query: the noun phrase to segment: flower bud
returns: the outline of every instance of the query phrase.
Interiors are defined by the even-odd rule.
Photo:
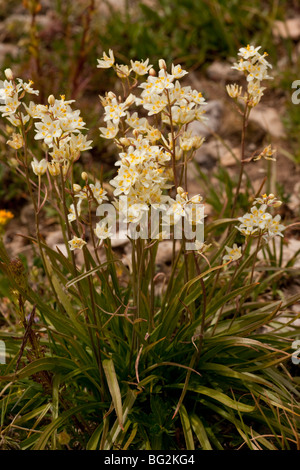
[[[198,149],[201,147],[205,140],[205,138],[203,137],[197,136],[193,136],[193,148],[197,150]]]
[[[54,161],[50,162],[48,162],[48,170],[51,176],[58,176],[60,173],[60,166],[58,162]]]
[[[66,177],[69,167],[69,163],[65,162],[63,166],[62,167],[62,172],[64,177]]]
[[[154,68],[151,68],[149,71],[149,75],[152,76],[156,76],[156,72]]]
[[[203,198],[198,194],[198,195],[193,196],[190,200],[189,202],[197,204],[201,203],[201,202]]]
[[[82,188],[81,187],[79,184],[73,184],[73,190],[76,194],[76,192],[80,192]]]
[[[132,94],[130,94],[127,98],[124,103],[125,107],[125,109],[132,105],[135,101],[136,97]]]
[[[55,99],[54,95],[50,94],[52,95],[49,95],[48,100],[49,105],[52,106],[55,104]]]
[[[162,69],[166,70],[167,68],[166,63],[164,59],[159,59],[159,68]]]
[[[14,76],[13,78],[13,73],[11,69],[10,68],[6,68],[8,69],[5,69],[4,73],[7,80],[13,80]]]
[[[125,147],[129,146],[130,144],[130,140],[127,138],[122,137],[122,138],[119,139],[120,144]]]
[[[88,174],[86,172],[82,172],[81,174],[81,178],[84,180],[88,180]]]

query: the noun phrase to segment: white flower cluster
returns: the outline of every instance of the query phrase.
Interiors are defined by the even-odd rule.
[[[0,107],[0,111],[5,118],[6,116],[13,126],[18,126],[22,124],[20,118],[13,116],[21,104],[21,100],[25,93],[38,95],[39,91],[32,88],[33,81],[25,82],[21,79],[17,79],[17,84],[14,78],[11,69],[6,69],[5,72],[6,80],[0,82],[0,102],[4,104]]]
[[[272,68],[271,64],[265,59],[268,55],[265,51],[262,55],[258,52],[261,46],[255,47],[248,44],[246,48],[240,48],[238,55],[241,57],[238,63],[235,63],[232,68],[245,73],[248,84],[247,87],[247,92],[243,98],[251,108],[255,106],[260,102],[265,87],[261,87],[261,81],[273,78],[268,75],[268,68]],[[241,96],[242,88],[235,84],[226,86],[228,94],[233,98],[237,98]]]
[[[181,220],[181,218],[184,218],[192,225],[202,224],[204,217],[202,201],[202,197],[199,195],[193,196],[189,200],[188,193],[184,191],[182,187],[178,187],[177,192],[176,199],[174,200],[170,198],[168,202],[169,204],[166,215],[171,217],[171,223],[175,224]]]
[[[53,95],[49,96],[48,101],[49,105],[34,104],[31,100],[28,106],[22,100],[26,93],[38,95],[38,90],[34,90],[31,86],[34,82],[30,81],[27,83],[18,78],[15,80],[10,69],[6,69],[5,74],[7,79],[1,83],[0,92],[0,100],[4,102],[4,106],[0,106],[0,110],[13,126],[19,128],[21,133],[14,133],[12,139],[7,142],[11,147],[17,150],[23,146],[24,142],[22,134],[25,126],[31,118],[36,120],[35,127],[36,132],[35,139],[44,141],[51,151],[52,160],[49,162],[45,159],[38,161],[35,157],[31,164],[33,170],[36,175],[41,176],[48,170],[52,176],[56,176],[60,174],[60,167],[62,166],[65,175],[70,163],[75,161],[80,157],[80,152],[91,148],[90,145],[92,141],[87,141],[86,136],[81,133],[85,124],[80,116],[80,110],[73,111],[70,105],[74,100],[66,101],[63,94],[58,101]],[[21,112],[19,108],[22,103],[26,113]]]
[[[151,208],[166,208],[166,216],[170,216],[174,223],[184,217],[192,223],[200,223],[203,218],[202,211],[195,209],[200,206],[201,196],[196,196],[189,200],[187,195],[182,188],[177,188],[177,195],[175,200],[165,194],[165,190],[171,188],[174,180],[173,170],[171,165],[173,146],[175,145],[174,153],[176,160],[181,159],[183,152],[198,149],[202,144],[204,139],[186,131],[186,127],[191,121],[203,119],[205,100],[200,92],[194,90],[189,86],[181,87],[179,80],[188,73],[178,65],[172,65],[169,74],[164,60],[160,59],[158,77],[149,62],[149,58],[145,61],[131,61],[131,67],[116,64],[112,49],[108,55],[104,53],[103,58],[98,60],[98,67],[107,69],[113,67],[119,77],[128,79],[134,73],[133,79],[137,85],[137,76],[147,76],[146,80],[137,87],[141,89],[140,96],[135,96],[130,92],[123,102],[114,93],[110,92],[100,99],[104,109],[104,121],[107,127],[100,127],[101,136],[107,139],[114,139],[118,147],[123,149],[119,154],[120,160],[115,164],[119,167],[117,176],[109,182],[114,188],[114,196],[119,198],[115,204],[125,222],[138,223]],[[164,123],[176,126],[178,132],[176,136],[169,134],[165,137],[158,128],[150,124],[149,118],[140,117],[136,111],[130,113],[129,109],[133,104],[144,107],[149,116],[161,114],[161,118]]]
[[[233,247],[231,247],[225,246],[225,251],[226,249],[227,254],[223,256],[223,260],[226,264],[226,262],[230,262],[237,261],[242,255],[241,251],[241,247],[238,247],[237,244],[234,244]]]
[[[118,75],[129,77],[133,71],[137,76],[142,76],[148,74],[146,81],[139,86],[143,90],[139,97],[130,94],[124,102],[120,102],[114,94],[110,91],[105,97],[101,97],[101,102],[105,110],[104,120],[107,124],[107,128],[100,128],[102,137],[112,139],[116,137],[119,131],[119,127],[120,119],[126,115],[125,111],[134,103],[138,106],[141,105],[147,111],[149,116],[161,113],[163,122],[170,123],[170,116],[167,108],[171,107],[172,120],[174,124],[182,125],[187,124],[195,120],[204,120],[204,110],[205,100],[201,93],[193,89],[189,86],[181,87],[179,79],[188,73],[179,66],[172,64],[170,75],[167,71],[165,61],[161,59],[159,62],[160,70],[157,77],[151,65],[148,65],[149,59],[145,61],[131,61],[132,69],[124,65],[114,65],[114,59],[113,52],[110,50],[108,55],[104,53],[102,60],[98,59],[98,68],[108,68],[113,67]]]
[[[70,100],[66,101],[63,95],[58,100],[51,94],[48,99],[49,106],[36,105],[31,102],[27,108],[28,115],[35,119],[40,119],[35,124],[36,133],[35,140],[43,140],[45,144],[49,147],[52,160],[47,165],[50,173],[54,176],[59,175],[61,165],[65,174],[68,169],[69,164],[79,159],[81,151],[91,149],[90,145],[92,141],[87,141],[87,137],[80,132],[84,129],[85,124],[80,116],[80,110],[73,111],[70,105],[75,100]]]
[[[84,200],[92,202],[95,202],[99,207],[103,202],[108,200],[107,196],[107,192],[103,188],[98,180],[95,184],[91,183],[87,184],[82,188],[80,185],[76,184],[73,185],[74,198],[76,198],[74,202],[75,203],[70,205],[68,217],[69,222],[75,221],[81,214],[81,205]]]
[[[178,79],[184,76],[187,72],[181,69],[181,67],[172,65],[172,69],[171,74],[168,73],[163,62],[158,77],[149,75],[146,81],[139,86],[143,89],[140,98],[136,98],[136,105],[142,105],[147,112],[149,116],[162,112],[162,121],[168,124],[170,123],[170,115],[174,124],[181,125],[187,124],[195,120],[204,120],[204,110],[205,100],[201,93],[188,86],[182,88]],[[168,107],[171,106],[171,113],[170,113]]]
[[[88,141],[86,136],[81,131],[86,128],[78,110],[73,110],[70,105],[74,100],[66,101],[63,95],[58,100],[51,94],[48,99],[48,105],[35,104],[32,100],[27,104],[22,101],[26,93],[38,95],[38,91],[32,88],[33,81],[25,82],[19,78],[15,79],[11,70],[6,68],[5,72],[6,80],[0,83],[0,99],[4,104],[0,107],[0,111],[19,132],[14,132],[7,144],[16,150],[21,149],[24,145],[24,136],[32,126],[32,120],[37,120],[34,124],[36,133],[35,140],[42,140],[48,148],[51,161],[45,158],[39,160],[34,157],[31,163],[32,170],[39,178],[48,171],[53,176],[58,176],[62,171],[65,176],[72,163],[79,159],[81,152],[91,148],[92,141]],[[93,199],[98,205],[107,200],[106,193],[102,188],[99,182],[83,187],[76,185],[75,196],[75,203],[70,205],[68,219],[71,224],[81,214],[81,204],[84,199]],[[81,249],[87,242],[75,236],[69,243],[70,249]],[[19,111],[22,104],[25,112]]]
[[[282,201],[278,201],[273,194],[267,195],[265,194],[261,197],[255,199],[250,212],[239,218],[240,225],[236,227],[243,235],[248,236],[256,234],[262,234],[264,239],[268,241],[276,235],[283,237],[283,231],[286,227],[282,224],[280,224],[281,216],[278,214],[274,217],[267,211],[268,207],[279,207]],[[260,203],[259,207],[255,206]]]

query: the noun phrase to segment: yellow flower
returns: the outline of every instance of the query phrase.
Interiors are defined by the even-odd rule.
[[[4,210],[0,210],[0,226],[2,226],[6,225],[7,222],[15,216],[9,211]]]

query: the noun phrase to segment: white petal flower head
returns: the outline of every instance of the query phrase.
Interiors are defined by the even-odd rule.
[[[43,160],[39,161],[34,157],[33,161],[31,163],[32,168],[34,173],[38,176],[42,176],[46,172],[47,168],[47,163],[46,159],[41,159]]]
[[[116,64],[116,70],[115,68],[118,77],[122,79],[123,79],[129,76],[131,71],[127,65],[120,64]]]
[[[50,117],[50,116],[45,115],[43,118],[42,122],[39,122],[35,123],[36,130],[37,132],[35,136],[35,140],[43,139],[45,143],[49,146],[53,146],[53,139],[55,138],[59,138],[62,134],[62,129],[60,128],[60,124],[59,120],[55,120],[53,121]]]
[[[113,52],[110,48],[108,57],[107,55],[104,51],[103,56],[103,58],[102,59],[98,59],[97,58],[98,62],[97,68],[109,68],[113,66],[115,60]]]
[[[116,98],[113,98],[109,104],[104,108],[105,110],[105,114],[104,121],[112,121],[113,125],[117,127],[119,123],[121,117],[126,116],[125,109],[125,105],[126,104],[122,103],[119,104]]]
[[[101,137],[107,139],[114,139],[118,133],[119,131],[119,129],[118,124],[114,124],[111,120],[108,120],[107,123],[107,127],[101,127],[99,128]]]
[[[6,99],[13,96],[15,92],[15,90],[13,84],[11,80],[8,81],[6,80],[2,81],[0,81],[0,101],[6,103]]]
[[[121,203],[120,210],[121,215],[122,214],[123,218],[123,222],[128,223],[139,223],[143,217],[145,213],[147,213],[149,209],[147,204],[137,202],[133,204],[130,204],[130,198],[128,201],[129,204],[123,205]]]
[[[134,63],[131,59],[131,65],[132,69],[137,75],[142,76],[146,74],[153,66],[152,64],[148,65],[149,63],[149,59],[148,59],[144,61],[134,61]]]
[[[92,144],[92,140],[88,141],[86,136],[80,132],[77,134],[71,134],[70,140],[68,141],[69,151],[69,157],[71,161],[75,161],[79,158],[80,154],[80,152],[88,150],[92,148],[93,147],[89,144]]]
[[[240,48],[239,51],[238,55],[240,55],[243,59],[247,60],[247,59],[257,55],[258,51],[261,47],[261,46],[254,48],[254,46],[247,45],[247,47],[245,48]]]
[[[31,80],[30,79],[28,83],[24,82],[20,79],[18,79],[19,82],[22,86],[22,88],[26,93],[31,94],[39,95],[39,91],[32,88],[31,85],[32,85],[35,83]]]
[[[262,196],[255,199],[254,200],[253,205],[255,205],[257,203],[261,204],[265,204],[268,206],[276,207],[280,207],[282,205],[282,201],[278,200],[275,196],[275,195],[271,193],[272,194],[267,195],[267,194],[260,195]]]
[[[99,205],[105,200],[109,200],[108,199],[106,196],[107,192],[102,188],[100,183],[98,180],[94,186],[94,184],[90,184],[89,186],[92,191],[94,197]]]
[[[156,94],[152,94],[149,102],[144,104],[143,108],[150,112],[147,112],[149,116],[160,113],[168,104],[168,101],[167,96]]]
[[[43,119],[44,115],[48,112],[48,107],[45,105],[37,105],[33,102],[31,101],[28,107],[24,102],[23,105],[25,108],[28,115],[29,116],[33,118],[38,118]]]
[[[175,79],[179,79],[183,77],[184,75],[188,74],[188,72],[182,69],[180,64],[176,65],[175,67],[172,63],[171,74]]]
[[[14,93],[11,97],[7,97],[5,100],[5,104],[2,106],[0,106],[0,110],[3,114],[1,115],[5,116],[8,116],[14,114],[19,106],[21,105],[21,103],[18,98],[18,94],[16,93]]]
[[[262,237],[267,241],[268,241],[277,235],[282,237],[284,236],[282,232],[284,231],[286,227],[282,224],[280,224],[281,217],[278,213],[274,218],[269,219],[266,225],[267,233]]]
[[[25,124],[29,121],[30,117],[29,115],[24,115],[22,112],[20,117],[19,112],[18,115],[14,115],[14,114],[7,116],[6,118],[14,127],[18,127]]]
[[[75,236],[74,235],[73,239],[68,241],[69,247],[70,245],[70,250],[73,251],[76,249],[82,249],[86,244],[86,242],[81,238],[79,238]]]
[[[237,244],[234,244],[232,248],[225,246],[226,252],[227,250],[227,255],[223,256],[223,261],[225,262],[229,261],[230,262],[238,260],[242,256],[241,251],[241,247],[238,247]]]
[[[107,225],[107,223],[103,222],[98,222],[94,231],[98,239],[102,240],[113,237],[112,236],[112,227]]]
[[[78,217],[79,216],[81,212],[81,205],[82,199],[79,198],[76,206],[76,210],[74,204],[71,204],[70,209],[69,207],[69,211],[68,218],[69,222],[75,221],[76,219],[76,211],[77,213]]]

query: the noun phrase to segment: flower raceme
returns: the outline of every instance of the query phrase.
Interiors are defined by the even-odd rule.
[[[179,162],[187,151],[190,155],[203,144],[204,139],[200,136],[194,136],[186,130],[189,123],[195,120],[204,120],[205,100],[202,94],[188,86],[182,87],[179,80],[188,73],[179,65],[172,64],[169,73],[164,59],[159,61],[159,70],[157,74],[149,63],[149,59],[142,61],[131,61],[131,69],[124,65],[115,64],[111,50],[108,55],[104,53],[102,59],[98,61],[98,68],[113,67],[117,75],[122,78],[122,73],[135,84],[137,95],[133,95],[132,88],[128,88],[128,96],[123,100],[110,91],[100,98],[104,111],[103,119],[107,126],[99,128],[102,138],[113,139],[120,149],[117,174],[110,182],[116,199],[114,203],[118,210],[120,218],[126,222],[138,223],[152,209],[164,208],[166,220],[170,219],[175,223],[184,218],[193,224],[202,223],[204,210],[198,211],[200,204],[177,192],[175,200],[164,193],[174,185],[174,174],[171,166],[172,158]],[[171,122],[176,128],[177,135],[173,134],[163,135],[157,125],[157,118],[171,128]],[[130,111],[133,106],[143,108],[149,117],[141,117],[137,111]],[[140,85],[136,77],[144,79]],[[155,121],[151,123],[151,117],[155,116]]]
[[[92,141],[88,141],[81,131],[85,128],[85,124],[81,118],[79,110],[72,110],[70,105],[74,100],[65,100],[63,94],[58,100],[51,94],[48,99],[48,105],[35,104],[31,100],[28,105],[23,101],[26,94],[33,95],[38,95],[39,91],[32,88],[33,83],[30,79],[28,83],[18,78],[15,80],[11,71],[6,73],[7,80],[1,82],[0,93],[0,99],[4,104],[0,108],[3,116],[6,117],[13,126],[21,130],[21,133],[14,133],[11,140],[8,141],[8,145],[17,150],[23,147],[24,143],[24,131],[26,134],[31,125],[30,119],[37,121],[34,124],[36,133],[34,139],[41,140],[51,149],[52,162],[58,162],[66,168],[70,161],[75,161],[79,158],[80,152],[89,149]],[[45,173],[47,169],[43,160],[39,165],[35,158],[32,163],[32,168],[35,173],[40,175]],[[51,169],[50,174],[55,175],[59,174],[52,164],[49,168]],[[25,113],[20,111],[21,104]],[[25,127],[29,121],[28,128]]]
[[[235,63],[232,68],[244,73],[247,81],[247,92],[242,99],[251,107],[255,106],[260,102],[265,87],[261,87],[261,81],[272,79],[272,77],[268,75],[268,69],[273,67],[266,59],[268,55],[265,51],[262,55],[260,52],[261,46],[255,47],[251,45],[247,45],[247,47],[240,48],[238,54],[240,58],[239,62]],[[226,89],[230,97],[238,99],[242,94],[242,87],[240,87],[236,84],[232,85],[227,85]]]
[[[250,212],[239,218],[240,225],[236,227],[243,235],[247,236],[261,234],[266,241],[268,241],[277,235],[283,237],[283,232],[285,228],[284,224],[280,224],[281,216],[278,214],[274,217],[267,211],[268,207],[279,207],[282,201],[278,201],[272,193],[268,197],[265,193],[262,197],[255,199]],[[257,203],[261,204],[258,208],[255,204]]]

